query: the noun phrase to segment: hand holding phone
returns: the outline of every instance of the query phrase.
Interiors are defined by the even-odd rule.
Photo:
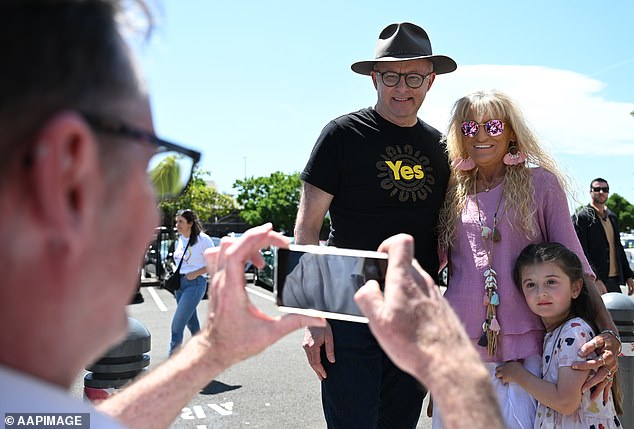
[[[309,245],[290,245],[288,249],[277,248],[275,267],[275,290],[278,309],[285,312],[305,314],[318,317],[367,323],[367,318],[363,316],[354,299],[355,292],[370,279],[376,280],[383,285],[387,266],[387,254],[378,252]]]

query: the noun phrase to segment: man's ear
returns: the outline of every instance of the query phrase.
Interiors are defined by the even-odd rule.
[[[433,72],[429,75],[428,80],[428,84],[427,91],[429,91],[432,86],[436,76],[436,73],[433,73]]]
[[[73,239],[70,237],[80,231],[85,217],[92,209],[89,203],[94,199],[99,190],[95,185],[100,171],[98,160],[98,146],[91,129],[80,115],[74,112],[61,112],[48,120],[40,130],[36,137],[29,174],[33,194],[31,198],[38,213],[33,215],[47,224],[58,238]]]

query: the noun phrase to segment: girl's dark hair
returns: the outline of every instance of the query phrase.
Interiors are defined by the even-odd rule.
[[[186,209],[177,211],[176,216],[180,216],[184,218],[187,222],[192,224],[192,226],[189,241],[190,239],[190,246],[195,245],[198,240],[198,236],[203,230],[202,225],[197,215],[193,210],[189,209]]]
[[[513,270],[513,279],[517,288],[522,292],[522,284],[521,273],[523,268],[531,265],[543,263],[554,263],[561,268],[563,272],[567,275],[571,283],[579,279],[582,281],[582,286],[581,291],[577,298],[573,299],[571,305],[571,316],[581,317],[597,332],[595,321],[595,315],[588,291],[588,286],[583,271],[583,267],[579,258],[575,253],[566,247],[559,243],[552,242],[548,243],[533,244],[529,245],[521,252],[516,261]]]

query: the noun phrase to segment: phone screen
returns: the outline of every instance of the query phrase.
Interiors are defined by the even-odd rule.
[[[369,280],[377,280],[383,289],[387,263],[387,255],[383,253],[321,246],[311,246],[291,245],[289,249],[278,248],[275,269],[275,289],[278,308],[282,311],[305,314],[321,317],[367,323],[367,319],[362,314],[353,297],[357,290]]]

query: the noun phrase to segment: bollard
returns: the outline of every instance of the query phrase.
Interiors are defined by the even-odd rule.
[[[621,293],[608,293],[601,296],[605,305],[610,313],[619,333],[622,343],[622,350],[618,360],[619,373],[622,390],[623,400],[623,414],[620,418],[623,428],[634,428],[634,407],[630,406],[634,392],[634,298],[630,297]]]
[[[99,401],[105,399],[129,382],[146,368],[150,362],[150,357],[146,353],[151,349],[151,337],[147,328],[136,319],[128,317],[128,334],[125,340],[112,348],[96,362],[85,368],[89,371],[84,377],[84,397],[91,401]]]

